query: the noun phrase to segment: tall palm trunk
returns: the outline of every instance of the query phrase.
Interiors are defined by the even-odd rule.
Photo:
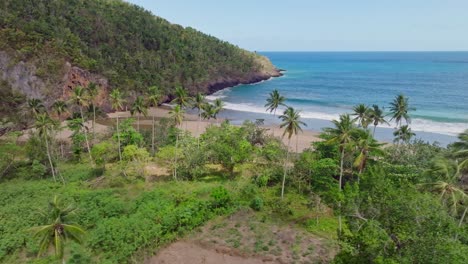
[[[138,112],[137,117],[137,131],[140,132],[140,115]]]
[[[275,124],[272,125],[273,129],[272,134],[274,137],[275,133]],[[275,107],[274,114],[274,120],[276,120],[276,109]]]
[[[342,182],[344,166],[344,145],[341,151],[340,166],[339,189],[339,191],[342,192]],[[339,232],[341,235],[342,227],[341,210],[341,201],[338,202],[339,213],[338,217],[339,227]]]
[[[96,142],[95,129],[96,115],[95,106],[93,103],[93,125],[92,123],[93,129],[93,142]]]
[[[119,116],[117,116],[117,128],[116,126],[117,132],[118,144],[119,158],[120,162],[122,160],[121,145],[120,139],[119,124]]]
[[[199,128],[201,121],[201,112],[199,108],[198,115],[197,131],[197,145],[199,149],[200,146],[200,137]]]
[[[287,156],[286,159],[284,166],[284,171],[282,183],[281,196],[282,200],[284,197],[285,181],[287,173],[287,167],[289,160],[290,144],[290,137],[288,140]]]
[[[375,137],[375,133],[377,125],[374,125],[373,133],[373,137]]]
[[[86,129],[84,129],[85,140],[89,156],[90,159],[92,163],[94,163],[93,159],[91,155],[90,148],[90,146],[88,138]],[[82,112],[82,108],[80,105],[80,112],[83,125],[85,125],[83,111]]]
[[[461,218],[460,219],[458,226],[460,228],[462,225],[465,217],[468,210],[468,206],[467,206],[464,211]]]
[[[174,180],[177,181],[177,158],[178,154],[177,156],[178,146],[178,141],[179,135],[177,130],[176,139],[175,151],[174,160]]]
[[[298,142],[299,134],[296,134],[296,153],[298,153]]]
[[[56,181],[55,168],[54,168],[49,147],[49,143],[47,137],[47,135],[44,136],[46,145],[46,151],[48,158],[52,173],[53,178],[56,183]]]
[[[152,116],[152,156],[154,156],[155,152],[155,118],[153,114]]]

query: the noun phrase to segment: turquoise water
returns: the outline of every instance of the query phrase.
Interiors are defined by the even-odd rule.
[[[377,104],[388,109],[389,103],[397,94],[402,93],[409,97],[411,106],[417,109],[411,113],[412,118],[411,127],[421,138],[430,141],[439,141],[446,144],[454,140],[456,135],[468,127],[468,52],[266,52],[261,54],[266,56],[279,68],[287,70],[284,76],[253,85],[241,85],[218,92],[209,98],[222,98],[226,103],[226,116],[232,120],[264,118],[268,124],[279,122],[265,113],[264,103],[270,91],[277,88],[287,99],[286,104],[302,110],[302,116],[306,121],[309,129],[318,130],[329,125],[329,120],[336,119],[341,113],[350,112],[353,106],[359,103]],[[378,135],[381,140],[391,140],[391,128],[380,129]]]

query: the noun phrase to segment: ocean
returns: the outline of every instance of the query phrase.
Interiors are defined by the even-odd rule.
[[[230,119],[234,123],[239,123],[246,119],[265,119],[265,124],[278,124],[280,120],[273,118],[272,114],[266,113],[264,105],[269,94],[274,88],[287,98],[286,104],[301,110],[301,115],[307,125],[306,129],[318,131],[331,125],[330,120],[337,119],[341,113],[351,113],[354,105],[361,103],[369,105],[376,104],[388,110],[389,104],[395,96],[401,93],[409,97],[410,106],[417,109],[409,114],[412,118],[410,126],[417,135],[416,137],[431,142],[437,141],[444,146],[456,140],[456,135],[468,128],[468,52],[263,52],[273,63],[277,67],[285,70],[284,76],[259,83],[248,85],[242,85],[222,90],[208,97],[211,101],[220,97],[225,103],[225,110],[220,116]],[[383,141],[393,141],[392,129],[395,125],[377,128],[376,138]]]

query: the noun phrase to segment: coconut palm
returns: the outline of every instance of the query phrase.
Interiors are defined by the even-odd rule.
[[[143,97],[142,96],[138,96],[133,103],[131,107],[130,112],[132,116],[136,113],[137,113],[137,130],[140,131],[140,115],[143,114],[146,118],[148,108]]]
[[[176,88],[174,96],[176,97],[172,100],[172,104],[173,103],[180,105],[182,108],[183,109],[187,108],[190,104],[191,100],[187,92],[187,90],[180,86],[178,86]]]
[[[54,181],[56,181],[56,173],[52,159],[49,142],[50,137],[53,130],[57,125],[49,116],[47,113],[41,113],[36,116],[35,127],[38,132],[40,137],[44,140],[46,148],[46,152],[51,170]]]
[[[454,148],[453,154],[456,158],[460,160],[460,166],[461,170],[465,171],[468,170],[468,130],[463,131],[458,137],[459,141],[453,143],[452,147]]]
[[[293,134],[297,136],[298,132],[302,130],[301,126],[306,126],[306,124],[299,119],[301,119],[300,115],[300,111],[298,111],[291,107],[288,107],[284,112],[279,118],[281,119],[282,123],[280,124],[280,128],[284,128],[283,137],[287,134],[288,136],[288,142],[287,157],[285,162],[283,178],[282,183],[281,198],[283,199],[284,195],[285,181],[287,174],[287,169],[286,167],[289,162],[289,158],[290,144],[291,138]]]
[[[76,86],[73,90],[72,96],[71,97],[71,101],[79,107],[82,121],[83,125],[85,122],[83,111],[83,107],[87,106],[88,104],[88,96],[86,91],[83,87],[79,86]],[[87,129],[85,125],[83,130],[88,153],[91,161],[93,164],[93,159],[91,155],[90,146],[87,134]]]
[[[279,91],[276,89],[269,94],[269,98],[266,99],[267,103],[265,104],[266,110],[270,112],[271,113],[273,112],[275,118],[276,116],[276,112],[279,106],[284,105],[282,106],[286,105],[284,103],[286,99],[285,97],[280,95]]]
[[[176,105],[169,113],[173,121],[175,126],[178,127],[181,125],[184,118],[184,115],[185,113],[181,106],[182,105]],[[176,149],[174,157],[174,162],[175,166],[174,171],[174,179],[177,180],[177,155],[178,145],[179,135],[179,131],[176,131],[176,145],[175,147]]]
[[[370,110],[369,111],[369,116],[370,122],[372,122],[374,126],[373,132],[372,136],[374,137],[376,128],[379,124],[389,124],[385,119],[383,111],[379,106],[374,104]]]
[[[203,108],[206,103],[205,95],[204,97],[203,94],[199,93],[197,93],[193,101],[193,109],[197,109],[198,113],[197,133],[197,135],[199,135],[199,128],[201,121]],[[200,140],[200,136],[198,136],[198,147],[199,147]]]
[[[215,114],[214,113],[214,117],[217,121],[217,115],[222,111],[224,106],[224,102],[220,99],[218,99],[220,98],[216,99],[213,103]]]
[[[354,113],[351,115],[356,116],[353,120],[359,124],[357,125],[366,129],[370,121],[370,108],[364,104],[359,104],[353,107],[353,109]]]
[[[27,102],[28,107],[34,117],[35,117],[39,114],[45,111],[45,107],[40,99],[34,98],[30,99]]]
[[[207,103],[202,106],[202,108],[201,117],[205,120],[210,120],[212,118],[216,118],[216,113],[215,108],[212,104],[208,103]]]
[[[416,135],[416,134],[412,132],[411,127],[410,129],[408,125],[404,125],[400,127],[400,128],[393,132],[394,138],[395,136],[394,142],[400,142],[408,143],[411,139],[412,137]]]
[[[125,102],[121,93],[119,89],[114,89],[110,94],[110,96],[111,106],[114,111],[117,111],[123,108],[123,105]],[[120,116],[116,115],[116,126],[118,142],[119,159],[121,162],[122,158],[121,145],[120,139],[119,124],[119,117]]]
[[[349,147],[353,140],[353,135],[356,130],[354,123],[349,114],[340,115],[340,120],[333,120],[334,128],[326,128],[325,131],[330,134],[332,138],[328,140],[328,143],[335,144],[339,144],[340,156],[340,166],[339,187],[340,193],[342,190],[342,182],[344,171],[344,164],[345,150]],[[339,218],[339,228],[340,234],[342,229],[341,215],[340,211]],[[341,210],[341,201],[338,204],[339,209]]]
[[[110,97],[111,107],[116,111],[120,110],[122,109],[125,102],[125,101],[122,94],[119,89],[113,89],[109,96]]]
[[[52,108],[55,112],[57,115],[59,120],[61,120],[61,116],[68,111],[68,107],[65,101],[60,100],[56,100],[52,105]]]
[[[148,98],[149,102],[152,107],[157,107],[161,98],[161,93],[158,87],[156,86],[151,86],[153,87],[149,87]],[[155,117],[153,113],[152,118],[152,155],[154,155],[155,151]]]
[[[99,87],[93,82],[91,82],[87,87],[88,98],[89,100],[89,105],[91,108],[93,116],[92,128],[93,130],[93,140],[95,140],[95,131],[96,111],[96,105],[95,107],[96,101],[95,103],[96,98],[99,93]]]
[[[456,161],[449,160],[444,158],[436,158],[429,169],[424,173],[438,180],[427,185],[431,187],[432,191],[438,194],[441,200],[448,208],[452,215],[457,216],[460,206],[464,205],[465,207],[459,222],[459,227],[462,224],[468,209],[467,202],[468,204],[468,196],[460,185],[461,175],[461,165]]]
[[[359,177],[362,173],[366,166],[369,159],[370,158],[383,155],[383,152],[381,148],[384,144],[377,142],[373,137],[368,130],[358,129],[355,133],[354,138],[355,143],[354,146],[358,154],[354,161],[353,166],[358,169],[358,183],[359,181]]]
[[[49,211],[43,214],[49,223],[46,225],[35,227],[31,229],[34,233],[34,237],[40,238],[38,257],[46,253],[51,246],[55,248],[55,256],[61,259],[63,263],[65,263],[64,254],[64,249],[68,240],[71,240],[81,244],[85,232],[81,227],[70,222],[68,218],[75,212],[76,208],[70,206],[64,207],[58,197],[56,195],[53,200],[49,202]]]
[[[416,109],[409,106],[409,98],[404,96],[403,94],[399,95],[398,94],[390,104],[390,113],[391,117],[390,121],[395,120],[396,124],[397,122],[397,127],[401,127],[403,119],[407,123],[405,124],[409,124],[411,121],[409,114],[409,111],[413,111]]]

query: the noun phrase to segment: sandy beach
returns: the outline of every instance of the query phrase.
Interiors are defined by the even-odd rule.
[[[205,131],[205,129],[211,125],[218,125],[223,121],[222,119],[214,120],[203,120],[199,122],[197,115],[190,114],[186,114],[181,129],[190,132],[193,136],[197,137]],[[319,141],[318,132],[307,130],[305,130],[301,133],[297,137],[293,135],[291,139],[290,148],[291,151],[296,151],[296,143],[297,145],[297,151],[301,152],[305,149],[309,148],[312,142]],[[146,117],[142,116],[140,118],[140,128],[146,128],[151,126],[153,115],[157,121],[162,118],[170,118],[169,114],[170,108],[166,106],[155,108],[149,108],[148,113]],[[128,118],[132,117],[129,111],[120,111],[118,112],[108,113],[108,118],[101,118],[96,120],[96,134],[102,134],[108,132],[111,124],[110,120],[118,118]],[[67,127],[65,120],[62,124],[63,129],[56,133],[56,140],[68,141],[72,133]],[[275,137],[281,137],[285,145],[289,143],[286,135],[283,139],[283,130],[279,128],[279,126],[274,127],[272,126],[262,126],[270,131],[266,133],[273,133]],[[26,130],[22,136],[18,140],[23,142],[27,140],[29,130]],[[91,131],[92,122],[87,120],[86,125]]]

